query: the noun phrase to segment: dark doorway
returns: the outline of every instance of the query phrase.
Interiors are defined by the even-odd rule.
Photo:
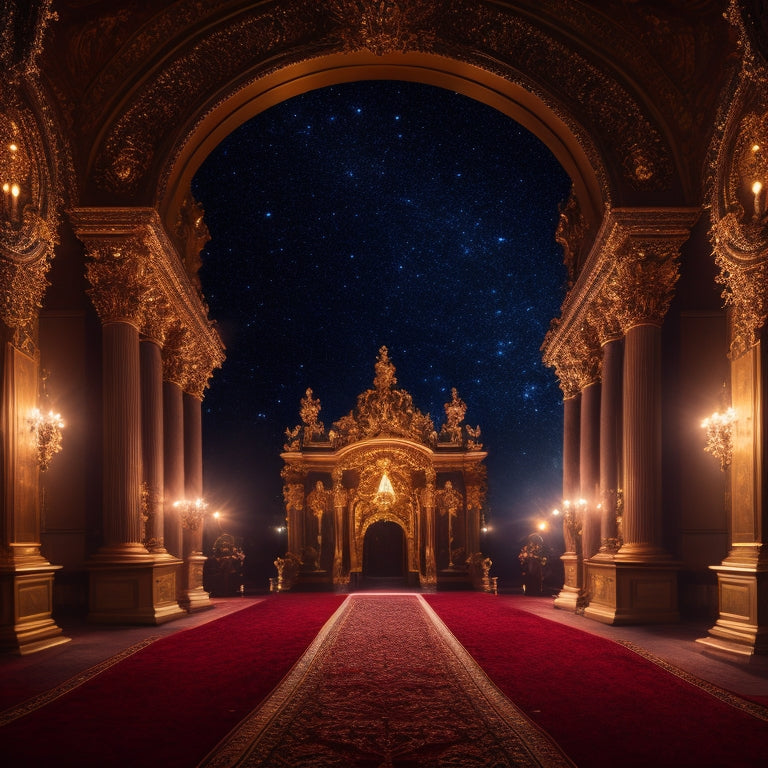
[[[405,536],[402,527],[396,523],[387,521],[382,521],[373,524],[369,527],[365,535],[363,550],[363,578],[366,583],[373,584],[386,581],[390,585],[401,582],[405,585],[406,579],[406,559]]]

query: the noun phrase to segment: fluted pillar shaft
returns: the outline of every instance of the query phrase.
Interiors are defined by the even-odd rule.
[[[583,507],[582,551],[584,559],[590,557],[599,550],[600,520],[598,508],[600,465],[600,413],[601,385],[597,382],[593,382],[582,389],[581,395],[579,467],[580,489],[580,497],[585,503]]]
[[[185,497],[190,501],[201,499],[203,495],[202,427],[201,401],[198,397],[185,392],[183,396],[184,431],[184,477]],[[189,550],[185,549],[184,556],[201,553],[204,518],[194,531],[190,529],[191,534],[188,539]]]
[[[165,496],[164,535],[166,548],[173,556],[183,557],[181,523],[178,509],[173,506],[175,501],[181,501],[185,496],[184,473],[184,430],[183,393],[181,387],[176,382],[167,381],[163,382],[163,427],[164,447],[163,456]]]
[[[145,529],[145,544],[152,554],[165,554],[164,537],[164,477],[162,353],[159,344],[153,340],[147,339],[140,341],[141,387],[142,463],[143,482],[145,487],[148,520]]]
[[[109,322],[103,325],[103,390],[104,424],[103,447],[104,456],[103,521],[103,543],[106,550],[125,550],[128,555],[146,551],[142,544],[140,497],[141,471],[141,416],[139,332],[135,326],[126,322]]]
[[[657,325],[645,324],[632,327],[625,334],[623,395],[624,515],[623,529],[624,542],[617,556],[623,559],[652,559],[664,555],[661,527],[661,331]]]
[[[621,445],[623,343],[621,339],[613,339],[603,344],[603,356],[600,413],[600,465],[601,541],[600,548],[601,552],[616,552],[618,534],[616,517]]]
[[[580,490],[580,452],[581,394],[564,399],[563,408],[563,500],[573,501],[578,498]]]

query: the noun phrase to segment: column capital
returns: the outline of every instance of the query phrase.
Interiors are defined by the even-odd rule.
[[[86,274],[91,286],[88,292],[102,323],[119,322],[126,322],[138,328],[141,324],[146,299],[151,283],[146,248],[140,237],[131,236],[123,238],[89,238],[86,242],[86,247],[91,260],[86,264]]]
[[[198,288],[162,224],[158,212],[152,208],[78,208],[68,212],[75,232],[92,258],[87,268],[92,287],[90,294],[103,323],[122,319],[134,325],[148,337],[162,344],[173,325],[183,328],[186,334],[185,344],[176,351],[183,356],[187,372],[184,385],[191,379],[190,392],[201,395],[214,368],[220,367],[224,359],[224,346],[218,333],[208,317],[208,309]]]
[[[680,241],[653,238],[645,239],[631,239],[626,242],[617,257],[613,269],[604,286],[604,295],[610,303],[621,328],[624,333],[633,327],[647,324],[661,326],[674,294],[674,288],[679,277],[679,255]]]
[[[574,355],[566,350],[577,346],[585,324],[594,328],[600,345],[616,339],[629,328],[644,323],[660,325],[668,309],[678,274],[678,254],[700,212],[699,208],[607,208],[603,220],[581,272],[563,302],[560,318],[553,321],[542,345],[544,364],[563,368]],[[564,370],[560,384],[567,396],[575,389]]]

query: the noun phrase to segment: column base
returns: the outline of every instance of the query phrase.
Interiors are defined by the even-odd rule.
[[[737,567],[722,565],[711,568],[717,572],[719,617],[715,625],[708,630],[708,637],[697,639],[697,642],[711,649],[741,656],[764,655],[768,654],[768,571],[761,567]]]
[[[564,585],[560,592],[554,599],[554,607],[560,609],[575,612],[581,604],[580,599],[582,595],[582,560],[580,556],[574,552],[567,552],[560,557],[563,563],[564,571]]]
[[[186,616],[177,599],[179,572],[183,562],[169,556],[150,557],[134,560],[120,558],[113,561],[109,560],[107,553],[101,552],[88,566],[90,574],[89,605],[88,620],[93,623],[104,624],[124,624],[155,625]]]
[[[193,553],[187,557],[183,565],[184,580],[179,600],[181,606],[190,613],[212,607],[209,593],[204,590],[203,583],[203,570],[207,557],[199,553]]]
[[[679,564],[671,561],[633,562],[618,560],[590,559],[585,562],[587,604],[584,610],[584,616],[602,623],[616,625],[675,623],[679,621],[677,580]]]
[[[54,571],[62,568],[45,563],[34,567],[9,568],[0,571],[0,650],[7,651],[21,655],[27,655],[69,642],[70,638],[63,636],[62,631],[52,618]]]
[[[554,599],[554,607],[561,610],[566,610],[575,613],[579,605],[579,599],[582,592],[577,588],[565,585]]]

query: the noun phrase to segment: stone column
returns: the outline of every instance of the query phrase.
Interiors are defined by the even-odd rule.
[[[62,566],[54,566],[41,554],[40,472],[45,468],[40,462],[38,436],[33,415],[38,406],[39,354],[37,339],[38,313],[44,291],[52,244],[41,244],[40,258],[23,264],[7,257],[6,243],[1,241],[3,254],[0,258],[0,407],[2,411],[0,434],[0,453],[5,459],[0,465],[0,555],[0,649],[24,655],[68,642],[52,618],[54,572]]]
[[[626,238],[616,252],[616,263],[605,287],[624,335],[622,422],[623,426],[623,542],[612,562],[596,562],[590,571],[597,597],[590,605],[590,617],[610,624],[674,622],[679,618],[677,604],[677,565],[665,548],[662,529],[661,461],[661,326],[670,302],[678,275],[678,250],[688,231],[673,231],[666,237],[657,233]]]
[[[349,582],[349,573],[344,573],[343,554],[344,532],[344,511],[347,495],[342,483],[343,474],[340,468],[335,468],[332,473],[333,485],[332,493],[334,514],[334,546],[333,579],[334,586],[338,589],[347,586]]]
[[[436,549],[436,525],[435,516],[436,512],[435,497],[435,489],[436,475],[434,470],[430,468],[426,470],[426,485],[423,495],[423,508],[426,526],[425,547],[425,572],[421,577],[421,586],[426,589],[433,590],[437,588],[437,570],[435,553]]]
[[[581,393],[570,383],[571,375],[569,370],[558,365],[558,374],[564,394],[563,409],[563,499],[562,511],[565,551],[561,558],[564,569],[564,585],[554,601],[554,607],[575,612],[582,585],[581,521],[578,516],[578,501],[580,489],[580,431]]]
[[[206,509],[203,497],[202,429],[202,398],[196,393],[185,391],[183,395],[184,435],[184,467],[185,507],[182,512],[183,546],[183,555],[185,563],[185,574],[183,594],[181,603],[191,612],[210,606],[210,595],[203,588],[203,571],[206,558],[202,551],[203,533],[206,517]]]
[[[184,453],[182,388],[176,382],[166,379],[163,383],[163,414],[164,448],[163,454],[165,510],[164,519],[164,537],[166,549],[175,557],[181,558],[183,554],[181,525],[178,508],[174,506],[175,502],[184,500]]]
[[[600,427],[600,493],[601,515],[601,538],[599,556],[612,557],[620,546],[617,518],[618,492],[621,462],[623,342],[621,338],[608,339],[603,345]]]
[[[144,324],[145,333],[153,330],[152,336],[144,338],[140,343],[142,434],[142,461],[143,475],[142,490],[145,545],[155,561],[153,600],[156,620],[166,621],[181,616],[184,612],[178,602],[178,589],[181,561],[169,553],[164,544],[165,523],[164,442],[163,367],[160,342],[155,339],[163,336],[157,316],[150,321]]]
[[[601,352],[597,336],[592,326],[584,324],[577,349],[580,361],[581,404],[580,415],[579,468],[579,482],[580,506],[582,510],[582,555],[585,561],[599,550],[600,524],[599,502],[600,456],[600,420],[601,386],[600,382]]]
[[[154,555],[168,555],[164,542],[164,524],[163,397],[161,342],[154,338],[144,337],[140,343],[142,434],[142,466],[143,470],[142,491],[144,510],[144,541],[147,548]]]
[[[720,564],[710,566],[717,576],[719,618],[699,642],[711,648],[744,657],[768,654],[768,485],[765,466],[768,459],[768,327],[768,215],[765,210],[765,196],[768,185],[768,68],[764,57],[750,52],[751,40],[741,35],[745,61],[754,62],[741,70],[739,88],[729,109],[717,155],[716,178],[712,187],[710,236],[720,274],[716,280],[725,286],[724,295],[729,312],[730,348],[730,388],[734,418],[720,453],[721,464],[712,459],[712,472],[728,472],[730,549]],[[762,202],[758,204],[753,186],[757,182],[762,182]]]
[[[101,623],[156,623],[153,559],[142,542],[141,480],[142,467],[141,446],[141,390],[139,334],[144,303],[149,287],[147,280],[147,251],[141,238],[132,234],[93,238],[81,231],[77,235],[86,243],[91,259],[87,266],[91,298],[102,322],[103,436],[103,543],[89,563],[91,578],[89,620]]]

